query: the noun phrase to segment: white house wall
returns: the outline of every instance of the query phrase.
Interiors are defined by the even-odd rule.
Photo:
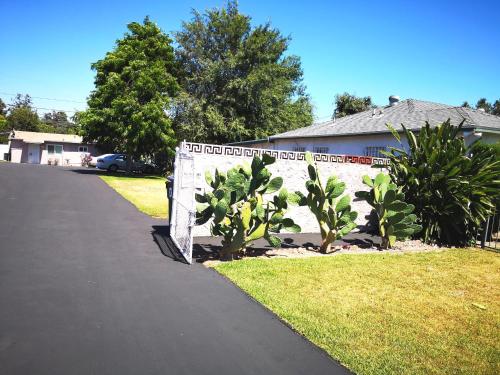
[[[302,146],[307,151],[314,152],[315,148],[320,147],[327,147],[330,154],[359,155],[366,155],[367,147],[384,147],[387,149],[394,147],[400,148],[402,143],[403,148],[408,150],[408,143],[405,136],[401,134],[401,144],[394,138],[392,134],[377,134],[346,136],[307,138],[277,139],[267,143],[262,143],[248,146],[254,148],[260,148],[289,151],[293,151]],[[495,143],[500,141],[500,134],[486,133],[482,133],[481,140],[486,143]],[[467,145],[479,139],[479,136],[472,130],[466,130],[461,133],[464,138]]]
[[[270,143],[269,148],[279,150],[285,150],[292,151],[298,147],[304,147],[306,151],[313,152],[316,147],[328,147],[329,153],[334,154],[357,155],[365,155],[367,147],[401,147],[391,134],[378,134],[376,135],[363,135],[351,136],[331,137],[311,138],[289,139],[279,139]],[[405,148],[407,148],[407,143],[404,138],[402,141]]]
[[[57,159],[58,165],[73,166],[80,166],[83,153],[78,151],[78,147],[83,145],[77,144],[56,142],[46,142],[46,143],[39,145],[40,149],[40,164],[48,164],[49,160]],[[28,153],[29,155],[28,144],[20,140],[11,140],[10,150],[11,156],[11,162],[16,163],[28,163]],[[52,155],[48,156],[47,149],[47,144],[62,145],[63,147],[63,152],[60,156]],[[96,150],[94,145],[85,145],[88,149],[88,153],[95,155]]]
[[[492,133],[483,133],[483,135],[481,139],[482,142],[489,144],[493,144],[499,142],[500,142],[500,134]]]

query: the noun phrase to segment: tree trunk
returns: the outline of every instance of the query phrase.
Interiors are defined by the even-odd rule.
[[[132,156],[129,154],[127,154],[126,165],[126,172],[128,175],[132,174]]]

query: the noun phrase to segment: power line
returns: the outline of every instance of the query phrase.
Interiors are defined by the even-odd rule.
[[[45,97],[32,96],[28,94],[31,98],[36,99],[47,100],[63,102],[69,102],[73,103],[86,104],[86,102],[79,101],[66,99],[49,98]],[[13,93],[0,92],[0,95],[4,95],[15,96],[18,95]]]
[[[61,112],[70,112],[75,113],[80,111],[72,110],[68,110],[51,108],[47,108],[30,106],[28,107],[30,108],[42,110],[52,111]],[[6,106],[12,107],[16,107],[16,105],[10,104],[6,104]]]

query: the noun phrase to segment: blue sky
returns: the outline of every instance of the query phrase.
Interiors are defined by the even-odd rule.
[[[403,98],[413,98],[459,105],[465,100],[474,103],[481,97],[486,97],[490,102],[500,98],[500,5],[499,1],[355,1],[262,1],[240,0],[241,11],[252,16],[254,25],[269,21],[292,39],[289,52],[301,56],[304,73],[304,81],[315,108],[315,117],[322,119],[331,116],[335,94],[347,91],[362,96],[370,95],[376,104],[386,104],[388,95],[397,94]],[[93,87],[93,74],[89,65],[103,56],[125,32],[127,23],[141,20],[148,14],[167,33],[178,30],[183,20],[189,20],[192,7],[199,10],[223,5],[225,1],[146,1],[46,1],[0,0],[0,97],[9,103],[11,97],[10,93],[28,93],[36,97],[64,99],[69,101],[34,99],[36,107],[72,110],[85,108],[85,99]]]

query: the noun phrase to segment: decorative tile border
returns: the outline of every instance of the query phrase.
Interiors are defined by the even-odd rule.
[[[230,156],[253,158],[255,156],[261,156],[264,154],[268,154],[274,157],[278,160],[297,161],[305,161],[305,152],[288,151],[251,148],[235,146],[217,145],[197,143],[187,142],[183,142],[181,146],[192,153],[199,154],[206,154]],[[341,163],[348,163],[368,165],[389,165],[389,159],[385,158],[372,157],[368,156],[342,155],[312,153],[314,160],[318,162]]]

